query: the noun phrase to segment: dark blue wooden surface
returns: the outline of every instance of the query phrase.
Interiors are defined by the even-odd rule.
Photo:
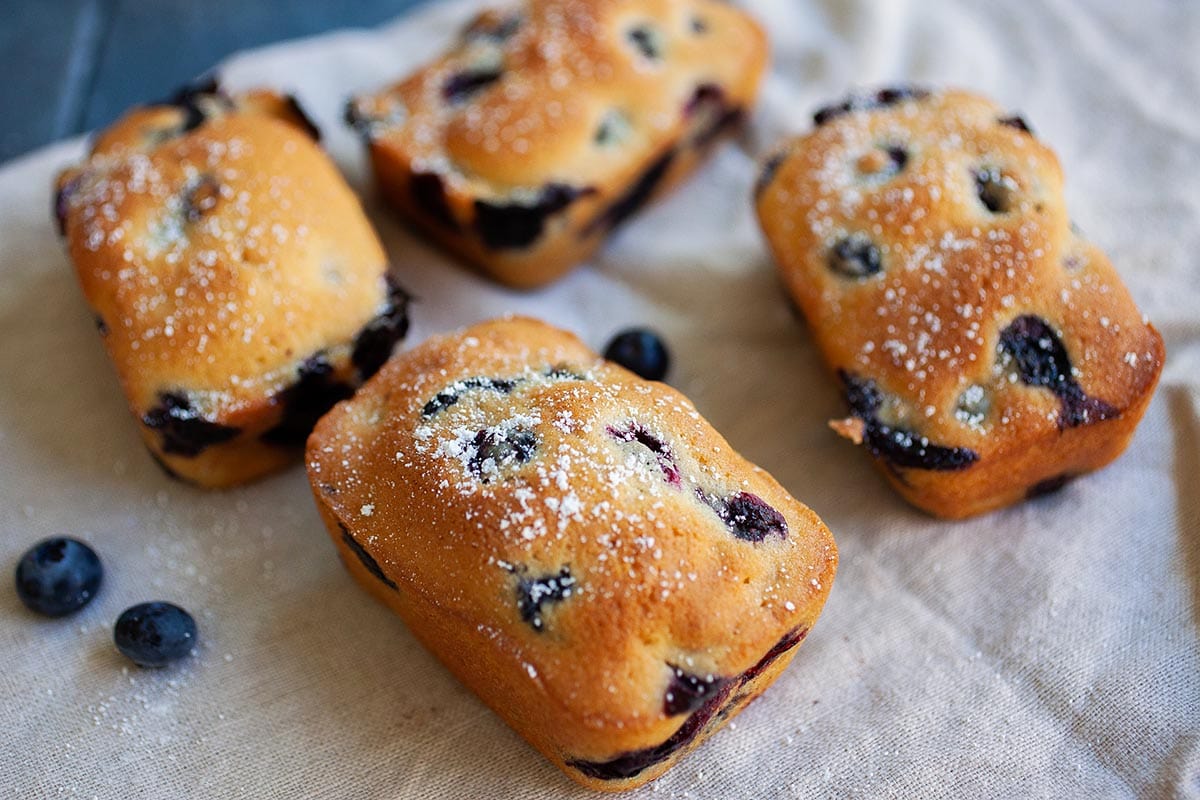
[[[311,35],[336,28],[374,26],[427,0],[95,0],[0,0],[0,162],[52,141],[107,124],[133,104],[165,96],[232,52],[275,41]]]

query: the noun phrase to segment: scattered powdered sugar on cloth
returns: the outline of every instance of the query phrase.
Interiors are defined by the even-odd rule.
[[[492,286],[409,234],[369,192],[365,201],[405,284],[418,298],[411,341],[507,311],[531,314],[576,331],[595,348],[626,324],[650,324],[663,332],[676,357],[672,380],[731,442],[822,515],[837,536],[843,563],[826,611],[787,673],[736,722],[637,797],[1200,797],[1200,270],[1200,182],[1187,178],[1200,160],[1200,64],[1189,50],[1200,37],[1200,9],[1164,0],[1143,4],[1056,2],[1013,9],[989,3],[758,0],[748,4],[773,34],[775,65],[750,128],[674,197],[645,211],[589,265],[542,292],[515,295]],[[89,540],[105,561],[108,580],[96,602],[68,621],[34,619],[6,588],[0,630],[0,795],[15,797],[586,797],[450,677],[392,615],[355,586],[333,555],[300,467],[248,488],[210,495],[167,480],[144,453],[47,212],[53,176],[83,153],[79,139],[0,168],[0,509],[0,561],[11,566],[36,539],[63,532]],[[759,158],[784,134],[808,129],[810,112],[859,85],[900,79],[973,87],[1023,115],[1063,158],[1071,215],[1111,257],[1143,309],[1165,334],[1169,356],[1161,388],[1129,450],[1116,464],[1050,497],[977,520],[941,523],[905,507],[859,452],[824,427],[844,411],[803,327],[793,320],[760,239],[748,200]],[[239,56],[224,72],[235,89],[261,83],[297,90],[356,186],[367,185],[362,149],[338,120],[347,95],[381,85],[437,52],[475,4],[439,3],[379,31],[340,33]],[[195,657],[177,669],[144,672],[128,665],[111,645],[111,624],[124,607],[152,598],[173,601],[194,612],[201,632]]]

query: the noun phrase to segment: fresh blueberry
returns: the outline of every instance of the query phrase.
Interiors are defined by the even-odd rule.
[[[633,328],[618,333],[607,345],[604,352],[604,357],[626,368],[645,379],[658,381],[663,379],[669,370],[670,360],[668,351],[662,340],[656,333],[644,328]]]
[[[162,667],[189,654],[197,642],[197,626],[191,615],[180,607],[166,602],[149,602],[136,605],[125,610],[118,619],[114,628],[114,641],[119,651],[142,667]]]
[[[82,609],[96,595],[102,583],[103,569],[97,554],[87,544],[71,538],[55,537],[40,542],[25,553],[16,569],[16,587],[19,598],[31,610],[47,616],[60,617]]]

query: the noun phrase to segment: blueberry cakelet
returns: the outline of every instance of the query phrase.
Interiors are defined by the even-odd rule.
[[[531,0],[512,9],[486,11],[470,23],[447,53],[397,84],[350,100],[346,119],[367,141],[379,185],[392,204],[439,243],[505,284],[526,289],[552,281],[596,250],[610,232],[697,167],[722,135],[735,129],[753,105],[766,62],[767,40],[758,25],[739,9],[717,0]]]
[[[756,192],[757,214],[782,276],[843,390],[851,417],[831,423],[838,432],[864,446],[907,501],[938,516],[954,518],[982,513],[1060,488],[1073,478],[1108,464],[1125,449],[1153,394],[1165,359],[1162,337],[1142,315],[1107,257],[1072,224],[1064,204],[1062,166],[1024,120],[971,93],[904,87],[859,94],[815,114],[816,130],[784,146],[764,167]]]
[[[452,672],[553,763],[583,785],[610,790],[628,789],[655,778],[763,691],[789,662],[824,605],[836,570],[837,550],[825,525],[766,473],[742,459],[678,392],[601,359],[573,336],[530,319],[506,318],[440,337],[394,358],[348,402],[338,406],[318,424],[307,448],[309,478],[320,511],[347,568],[370,592],[400,614],[416,635]]]
[[[172,475],[207,488],[243,483],[301,459],[304,441],[318,417],[380,367],[407,329],[407,297],[388,275],[386,254],[353,193],[315,141],[316,130],[293,99],[263,90],[231,96],[212,83],[186,88],[163,103],[135,109],[98,136],[86,161],[60,175],[54,210],[89,306],[151,455]]]

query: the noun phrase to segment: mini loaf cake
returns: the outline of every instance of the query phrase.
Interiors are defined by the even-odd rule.
[[[211,84],[185,89],[166,103],[137,109],[100,134],[87,161],[59,176],[56,212],[82,287],[149,450],[171,475],[211,488],[250,480],[299,459],[305,439],[319,416],[382,365],[407,329],[407,296],[388,278],[386,256],[358,202],[314,139],[316,131],[292,99],[261,91],[231,97]]]
[[[510,11],[487,11],[468,26],[450,52],[397,85],[351,100],[346,117],[368,142],[378,182],[393,205],[442,244],[509,286],[532,287],[547,283],[590,255],[611,231],[694,169],[722,135],[736,126],[754,102],[766,59],[766,39],[758,26],[739,9],[714,0],[530,0]]]
[[[904,498],[939,517],[961,517],[987,511],[1059,488],[1069,479],[1109,463],[1124,450],[1152,395],[1164,360],[1163,339],[1142,316],[1107,258],[1072,225],[1064,205],[1062,171],[1055,156],[1020,119],[969,93],[901,88],[860,95],[816,113],[817,130],[789,145],[766,165],[757,194],[758,216],[782,275],[844,391],[852,416],[834,428],[866,447]]]
[[[816,619],[831,587],[838,558],[832,537],[815,514],[729,447],[684,397],[663,384],[648,382],[590,352],[574,337],[535,321],[508,318],[434,340],[395,358],[350,401],[339,405],[319,423],[308,444],[308,470],[318,507],[347,567],[359,582],[401,615],[418,638],[459,678],[550,760],[583,785],[610,790],[631,788],[657,776],[764,690],[784,668]]]

